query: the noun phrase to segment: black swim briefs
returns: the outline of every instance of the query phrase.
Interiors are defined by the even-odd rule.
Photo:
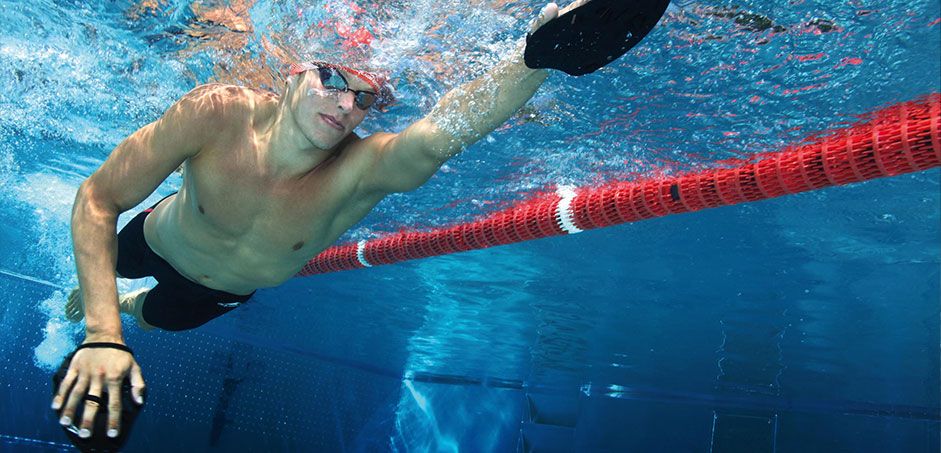
[[[162,329],[176,331],[196,328],[248,301],[254,293],[247,295],[238,295],[209,288],[194,282],[183,276],[166,261],[154,252],[145,241],[143,228],[145,218],[160,202],[134,217],[118,234],[118,253],[116,271],[123,278],[135,279],[153,276],[159,283],[146,294],[142,310],[142,317],[146,323]]]

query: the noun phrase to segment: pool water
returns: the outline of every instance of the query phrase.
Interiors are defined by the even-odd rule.
[[[135,426],[127,451],[937,451],[941,413],[941,271],[941,177],[933,170],[558,237],[380,267],[293,279],[278,288],[260,290],[249,304],[194,331],[143,333],[126,318],[124,331],[148,382],[148,403]],[[200,83],[223,82],[279,91],[281,65],[293,58],[340,60],[388,69],[400,102],[385,114],[370,114],[357,132],[399,131],[429,112],[441,95],[483,73],[511,51],[542,3],[530,1],[467,2],[465,8],[428,0],[364,1],[28,1],[0,0],[0,294],[7,295],[0,309],[0,451],[56,451],[70,447],[49,407],[51,370],[82,340],[83,328],[64,318],[65,295],[76,283],[69,224],[74,192],[125,136],[156,118],[178,97]],[[449,162],[419,190],[390,196],[338,242],[365,240],[401,230],[432,228],[473,220],[560,184],[583,186],[708,169],[799,143],[819,132],[847,127],[880,108],[941,91],[941,4],[937,1],[893,2],[674,2],[653,33],[628,55],[594,74],[577,78],[554,72],[532,100],[502,127]],[[181,185],[175,173],[142,204],[121,216],[119,226]],[[121,292],[154,284],[152,280],[119,280]]]

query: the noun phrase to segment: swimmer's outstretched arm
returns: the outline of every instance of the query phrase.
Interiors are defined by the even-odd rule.
[[[402,192],[416,189],[427,181],[444,162],[490,133],[505,122],[531,98],[549,75],[546,69],[531,69],[524,64],[523,42],[511,54],[482,76],[455,89],[443,96],[428,115],[397,134],[378,134],[369,138],[376,141],[379,156],[364,182],[368,189],[377,192]],[[580,0],[560,11],[555,3],[548,4],[533,23],[531,33],[550,20],[585,2]]]

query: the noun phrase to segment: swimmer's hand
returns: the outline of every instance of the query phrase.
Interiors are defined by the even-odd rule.
[[[556,3],[548,3],[540,12],[536,19],[532,23],[529,32],[531,34],[536,32],[541,27],[553,19],[583,4],[588,2],[590,0],[578,0],[570,4],[560,10]]]
[[[126,376],[130,375],[133,399],[139,405],[143,404],[143,394],[145,386],[140,367],[130,353],[118,349],[108,348],[86,348],[76,352],[70,364],[68,371],[52,401],[52,409],[57,411],[64,406],[59,423],[65,426],[73,424],[74,415],[79,404],[85,404],[81,422],[79,436],[85,438],[91,437],[94,419],[99,407],[98,403],[85,399],[86,395],[101,397],[102,403],[107,402],[108,418],[108,437],[117,437],[120,431],[121,411],[121,386]],[[105,341],[116,342],[113,338],[107,340],[86,338],[85,342]],[[104,388],[108,396],[103,395]]]

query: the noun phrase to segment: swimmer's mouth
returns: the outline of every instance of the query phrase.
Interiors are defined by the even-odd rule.
[[[326,123],[339,130],[345,130],[345,127],[338,121],[333,117],[328,115],[320,114],[320,115],[324,120]]]

